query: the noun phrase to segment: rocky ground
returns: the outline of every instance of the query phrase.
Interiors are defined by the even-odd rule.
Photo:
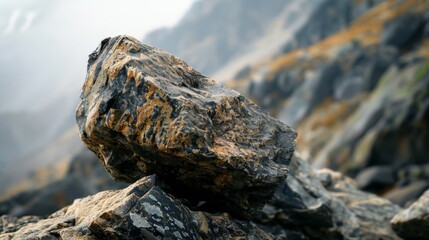
[[[304,20],[291,39],[279,41],[285,43],[282,51],[269,58],[256,58],[225,84],[243,94],[225,88],[199,73],[178,58],[125,36],[105,40],[90,57],[88,73],[77,114],[77,120],[82,140],[98,157],[85,149],[75,156],[64,170],[63,166],[45,170],[56,181],[40,180],[38,175],[27,182],[40,188],[23,192],[0,201],[0,239],[43,238],[152,238],[214,239],[219,238],[286,239],[425,239],[428,218],[426,209],[429,169],[428,155],[429,85],[429,3],[424,0],[378,1],[321,1],[304,13],[314,13]],[[194,41],[195,31],[216,15],[226,1],[218,1],[206,15],[189,18],[167,34],[174,43],[165,42],[163,49],[180,42]],[[295,13],[292,7],[285,14],[278,10],[267,23],[288,22],[286,17]],[[194,44],[197,58],[188,58],[196,67],[208,55]],[[257,28],[261,38],[273,37],[262,28]],[[216,44],[224,45],[232,39],[219,37]],[[290,125],[293,129],[268,115],[264,111]],[[187,26],[200,26],[182,33]],[[196,9],[205,8],[203,2]],[[245,18],[251,22],[253,14]],[[187,49],[176,49],[179,54]],[[250,12],[258,9],[256,3]]]
[[[106,170],[116,179],[133,183],[124,189],[104,191],[81,199],[45,218],[27,216],[18,218],[5,215],[0,218],[0,239],[240,239],[378,239],[423,238],[427,233],[427,194],[405,210],[392,202],[358,189],[355,181],[337,172],[327,169],[313,170],[307,161],[294,154],[296,132],[283,123],[271,117],[256,105],[235,91],[225,88],[194,70],[181,60],[165,52],[145,45],[130,37],[120,36],[104,40],[98,49],[90,56],[87,79],[83,88],[82,99],[77,110],[77,121],[82,139],[87,146],[98,155]]]
[[[242,92],[276,117],[294,127],[300,134],[297,140],[297,151],[316,168],[328,168],[339,171],[355,179],[360,189],[378,194],[404,207],[419,197],[429,186],[428,178],[429,114],[429,78],[428,65],[429,53],[427,49],[429,42],[429,5],[428,1],[412,0],[402,1],[383,1],[353,20],[348,27],[322,40],[300,48],[286,47],[283,53],[270,60],[243,69],[228,85]],[[297,34],[297,42],[307,42],[303,34]]]

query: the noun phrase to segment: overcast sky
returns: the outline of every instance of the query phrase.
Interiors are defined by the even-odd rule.
[[[145,34],[154,29],[165,26],[172,26],[182,17],[185,12],[195,0],[2,0],[0,3],[0,32],[6,35],[16,32],[23,33],[31,28],[33,24],[38,22],[42,18],[48,17],[51,21],[50,24],[57,25],[63,24],[64,28],[71,27],[78,27],[83,33],[102,34],[108,35],[129,34],[141,38]]]
[[[75,102],[85,77],[87,57],[98,45],[103,38],[124,34],[131,35],[141,40],[146,33],[161,27],[170,27],[176,24],[195,0],[0,0],[0,111],[14,111],[38,109],[43,107],[68,93]]]

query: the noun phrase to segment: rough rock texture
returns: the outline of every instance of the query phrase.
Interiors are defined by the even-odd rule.
[[[10,220],[4,216],[0,220],[0,234],[0,239],[216,239],[229,239],[233,238],[240,239],[246,238],[255,239],[273,239],[272,235],[266,233],[250,222],[243,222],[232,218],[227,214],[221,214],[213,215],[201,212],[192,212],[178,200],[166,193],[160,188],[154,175],[141,179],[123,190],[113,190],[101,192],[95,195],[76,200],[73,204],[56,212],[48,218],[32,224],[36,219],[14,219]],[[9,229],[9,225],[17,225],[22,226],[19,230]],[[16,224],[8,224],[12,221]]]
[[[389,220],[401,209],[389,201],[368,193],[363,192],[357,189],[356,184],[353,180],[337,172],[326,169],[313,171],[306,160],[295,158],[290,165],[291,173],[287,180],[276,192],[272,200],[264,208],[262,217],[258,219],[265,229],[280,237],[285,237],[285,231],[293,231],[311,239],[399,239],[390,227]]]
[[[0,239],[44,238],[55,239],[104,239],[108,238],[117,239],[243,239],[400,239],[391,229],[390,220],[401,209],[385,199],[357,190],[355,182],[339,173],[326,169],[313,171],[306,161],[296,157],[291,164],[291,174],[287,181],[278,188],[272,200],[264,207],[262,215],[253,222],[234,219],[227,213],[210,213],[199,211],[193,211],[187,207],[187,203],[165,192],[162,184],[154,175],[142,178],[125,189],[105,191],[76,201],[70,206],[60,210],[43,220],[31,217],[26,217],[19,219],[3,216],[0,220]]]
[[[7,233],[11,233],[15,232],[21,228],[22,227],[27,225],[31,223],[35,223],[41,220],[42,219],[36,216],[26,216],[19,218],[11,216],[4,215],[0,217],[0,236],[1,238],[1,234]]]
[[[426,191],[421,197],[408,208],[402,211],[395,215],[391,222],[393,228],[398,235],[405,239],[427,239],[429,235],[429,191]]]
[[[87,146],[99,156],[109,173],[117,180],[131,182],[149,174],[156,174],[173,189],[202,200],[210,200],[213,195],[220,198],[211,204],[220,206],[244,217],[248,217],[256,213],[272,195],[278,185],[285,180],[287,173],[287,166],[294,151],[296,133],[289,127],[265,113],[256,105],[235,91],[225,88],[199,73],[179,59],[165,52],[140,43],[135,39],[124,35],[104,40],[97,51],[90,55],[87,75],[77,112],[77,121],[82,139]]]
[[[390,226],[390,220],[401,209],[387,200],[358,190],[354,181],[338,173],[326,169],[314,171],[307,162],[298,157],[292,158],[296,134],[292,129],[270,117],[251,102],[234,91],[223,88],[196,72],[180,60],[161,51],[139,43],[132,38],[122,36],[103,41],[98,51],[90,55],[87,80],[83,89],[82,100],[77,111],[77,119],[82,139],[90,149],[97,153],[109,173],[120,180],[135,182],[123,190],[106,191],[81,199],[40,221],[11,219],[7,216],[3,217],[2,228],[10,223],[0,239],[38,238],[43,239],[381,239],[399,239]],[[240,220],[236,217],[253,217],[253,221]],[[289,178],[285,180],[288,164],[291,169]],[[76,164],[75,171],[84,165]],[[255,214],[262,208],[262,214]],[[158,174],[143,177],[151,173]]]

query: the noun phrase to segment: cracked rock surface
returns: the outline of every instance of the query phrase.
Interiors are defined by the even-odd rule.
[[[291,173],[286,182],[279,187],[270,202],[264,207],[262,217],[256,220],[263,224],[263,229],[281,238],[286,238],[290,232],[299,233],[297,239],[400,239],[391,228],[389,221],[401,209],[396,205],[375,195],[358,190],[355,181],[341,174],[328,169],[312,170],[308,162],[296,156],[292,161],[290,167]]]
[[[288,172],[287,166],[294,152],[296,132],[285,124],[273,118],[248,99],[233,90],[225,88],[196,71],[180,59],[160,50],[143,44],[131,37],[125,36],[104,39],[96,51],[90,55],[87,74],[76,116],[81,138],[88,148],[97,154],[108,172],[118,181],[132,182],[150,174],[155,174],[172,189],[179,193],[197,201],[207,201],[218,209],[229,211],[241,217],[249,218],[255,215],[272,195],[277,187],[285,180]],[[212,198],[216,198],[216,202],[209,202]]]
[[[429,189],[415,202],[410,206],[406,209],[399,212],[391,221],[392,227],[398,235],[405,239],[427,239],[429,234]]]
[[[190,210],[179,201],[162,190],[158,185],[157,178],[153,175],[141,179],[123,190],[114,190],[106,191],[81,199],[76,200],[73,204],[56,212],[46,219],[37,222],[27,217],[27,221],[21,220],[23,226],[16,232],[4,230],[4,234],[0,234],[0,239],[125,239],[195,239],[236,238],[273,239],[272,235],[264,232],[253,223],[236,220],[227,214],[214,215],[201,212],[195,212]],[[5,221],[3,216],[1,227]]]

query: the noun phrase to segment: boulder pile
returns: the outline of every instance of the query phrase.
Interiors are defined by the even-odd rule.
[[[160,50],[143,44],[131,37],[119,36],[103,40],[98,49],[90,55],[87,74],[76,116],[81,138],[87,147],[96,153],[104,167],[116,180],[133,183],[124,189],[105,191],[77,200],[71,205],[60,210],[45,219],[32,218],[27,216],[19,219],[3,216],[0,220],[0,239],[247,239],[400,239],[392,229],[390,220],[401,211],[400,207],[375,195],[359,191],[352,179],[327,169],[314,171],[307,162],[294,155],[296,132],[285,124],[271,117],[252,102],[235,91],[227,89],[197,72],[180,59]],[[403,229],[394,225],[394,230]]]
[[[261,208],[287,176],[287,166],[294,152],[296,132],[286,125],[270,116],[253,103],[234,90],[227,89],[201,74],[176,57],[143,44],[132,38],[121,36],[104,40],[97,51],[90,56],[86,81],[83,87],[82,100],[78,106],[76,116],[81,138],[88,148],[97,154],[105,167],[114,178],[120,181],[133,182],[147,175],[156,174],[169,189],[192,200],[209,201],[213,207],[228,211],[232,211],[244,217],[251,217]]]

